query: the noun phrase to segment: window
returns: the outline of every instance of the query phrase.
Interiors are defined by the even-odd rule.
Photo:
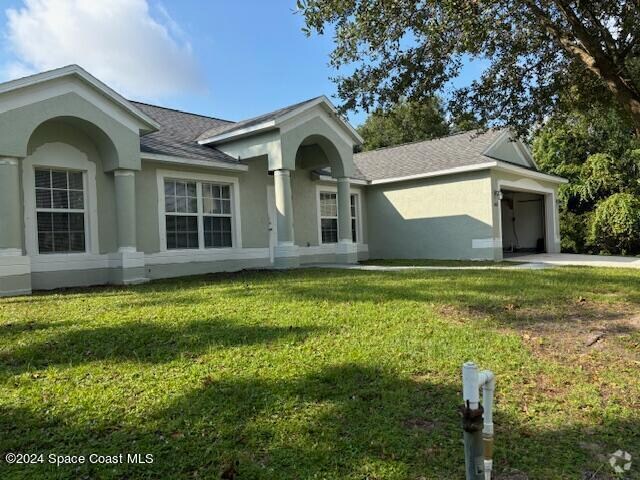
[[[207,183],[202,183],[203,209],[204,231],[204,239],[205,247],[232,247],[232,242],[230,185],[219,185]]]
[[[358,238],[358,196],[354,194],[350,194],[350,199],[351,221],[352,241],[357,244]]]
[[[337,194],[332,192],[320,192],[321,239],[322,243],[338,243],[338,221]],[[358,214],[359,208],[357,194],[350,194],[351,230],[352,240],[355,244],[358,240]]]
[[[165,203],[166,241],[166,249],[202,249],[201,242],[204,241],[204,248],[213,248],[232,247],[232,226],[231,189],[230,185],[224,185],[184,180],[164,179]]]
[[[320,206],[321,228],[321,243],[338,243],[338,229],[337,206],[337,197],[336,193],[320,192]]]
[[[40,254],[53,253],[69,253],[86,252],[86,247],[84,182],[83,173],[79,171],[72,171],[37,168],[35,172],[35,184],[38,250]]]
[[[198,224],[197,187],[195,182],[190,182],[169,180],[165,180],[165,212],[167,249],[180,249],[199,248]]]

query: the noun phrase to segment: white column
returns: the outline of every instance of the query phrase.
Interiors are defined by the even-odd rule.
[[[291,185],[290,171],[285,169],[274,170],[274,185],[275,201],[277,221],[277,245],[274,252],[274,266],[277,268],[289,268],[299,265],[299,257],[294,238],[293,213],[293,205]]]
[[[118,252],[135,252],[137,249],[136,234],[136,210],[135,187],[135,172],[131,170],[115,170],[114,175],[116,202],[117,230],[118,248]]]
[[[282,169],[274,171],[274,179],[275,199],[277,214],[277,221],[278,245],[294,245],[293,215],[293,207],[291,186],[290,171]]]
[[[112,270],[111,279],[112,283],[123,284],[133,284],[147,282],[145,270],[144,253],[137,251],[136,220],[136,204],[135,171],[124,169],[114,170],[114,178],[116,202],[117,241],[118,251],[112,255],[116,262],[117,267]]]
[[[338,215],[338,237],[340,243],[352,243],[351,214],[350,185],[348,177],[341,177],[337,179],[337,193]]]
[[[10,253],[22,255],[23,233],[21,214],[21,194],[19,170],[19,163],[17,158],[4,157],[0,159],[0,218],[2,221],[2,228],[0,228],[0,250],[4,251],[5,255]]]
[[[31,270],[30,257],[23,255],[23,241],[24,233],[22,217],[22,193],[19,170],[20,166],[18,158],[9,157],[0,157],[0,288],[0,296],[27,294],[31,293]],[[34,191],[27,194],[35,195]]]
[[[336,253],[336,261],[339,263],[357,263],[357,248],[352,240],[351,217],[351,195],[349,178],[340,176],[337,180],[338,223],[338,243]]]

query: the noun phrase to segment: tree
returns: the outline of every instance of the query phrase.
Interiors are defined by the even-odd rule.
[[[615,104],[630,118],[636,134],[640,134],[640,46],[636,43],[640,35],[640,2],[635,0],[298,0],[298,9],[304,16],[306,34],[323,33],[328,25],[335,29],[335,46],[329,62],[337,69],[349,65],[354,67],[351,74],[337,77],[338,95],[343,101],[343,109],[387,107],[403,97],[413,101],[428,99],[456,78],[466,58],[485,58],[490,64],[472,85],[454,90],[450,107],[455,115],[474,110],[483,123],[508,124],[523,133],[552,114],[564,93],[572,89],[584,103]]]
[[[436,96],[424,102],[412,102],[402,101],[386,110],[380,109],[375,110],[366,120],[362,126],[358,127],[358,131],[365,141],[363,146],[363,150],[368,150],[444,136],[449,133],[449,127],[445,118],[445,114],[440,101]]]
[[[559,189],[562,250],[578,253],[640,253],[640,243],[631,240],[638,228],[634,221],[640,213],[637,209],[640,192],[640,139],[631,135],[632,127],[627,119],[614,108],[604,109],[594,107],[586,110],[582,109],[555,114],[536,134],[533,143],[533,153],[540,170],[568,178],[570,182]]]
[[[610,254],[632,254],[640,252],[640,196],[627,193],[616,193],[597,205],[590,224],[589,237],[589,242],[600,248],[602,252]]]

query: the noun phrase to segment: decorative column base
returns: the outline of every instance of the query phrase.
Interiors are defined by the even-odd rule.
[[[336,246],[336,263],[353,264],[358,263],[357,245],[351,241],[341,241]]]
[[[292,243],[282,243],[274,248],[274,261],[273,268],[278,269],[283,269],[296,268],[300,266],[298,247]]]
[[[32,293],[31,282],[31,266],[30,257],[22,255],[22,249],[0,249],[0,297],[23,295],[28,295]]]
[[[110,255],[110,283],[120,285],[132,285],[145,283],[149,281],[146,275],[144,256],[144,252],[138,252],[133,249],[129,250],[122,249],[118,252]]]

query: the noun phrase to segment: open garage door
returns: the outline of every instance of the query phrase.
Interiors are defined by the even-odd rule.
[[[502,190],[501,206],[502,242],[503,251],[505,255],[521,253],[529,253],[533,252],[542,253],[547,251],[545,243],[545,197],[541,194],[506,190]]]

